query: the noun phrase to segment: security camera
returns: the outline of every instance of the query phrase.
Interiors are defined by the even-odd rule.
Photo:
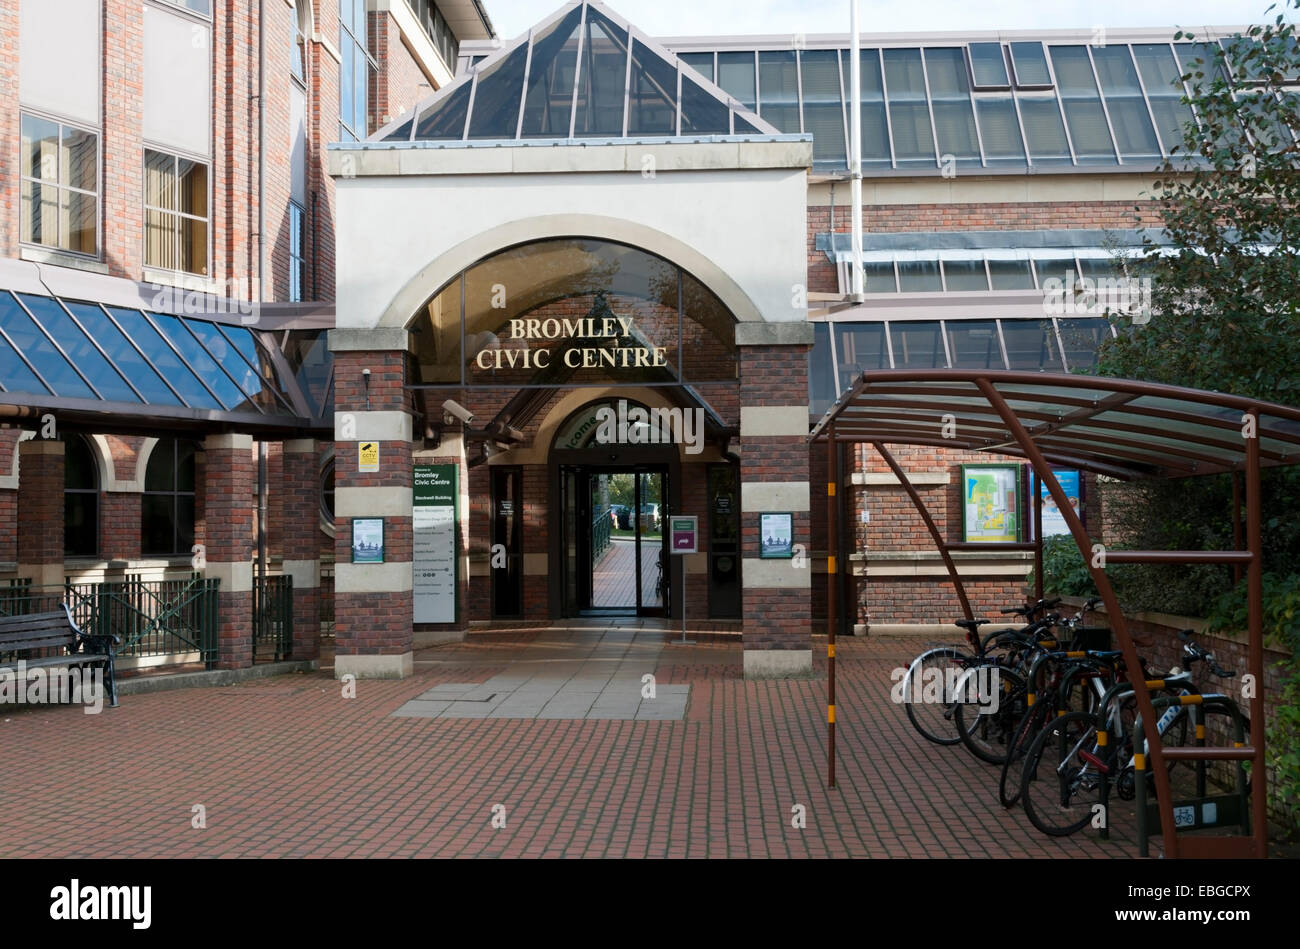
[[[453,400],[447,400],[442,407],[447,416],[453,417],[461,421],[464,425],[469,426],[473,425],[476,417],[470,411]]]

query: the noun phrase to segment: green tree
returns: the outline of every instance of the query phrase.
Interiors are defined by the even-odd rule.
[[[1096,373],[1226,392],[1290,404],[1300,403],[1300,214],[1300,145],[1300,52],[1295,27],[1279,12],[1272,21],[1216,44],[1199,44],[1179,80],[1194,118],[1184,125],[1184,139],[1161,169],[1147,205],[1133,209],[1144,243],[1138,256],[1123,261],[1131,278],[1148,280],[1149,304],[1142,312],[1110,313],[1120,336],[1103,345]],[[1108,486],[1108,530],[1129,546],[1154,549],[1227,548],[1233,543],[1231,479],[1223,477]],[[1126,576],[1124,599],[1132,607],[1203,616],[1231,583],[1231,572],[1221,567],[1151,567]],[[1300,471],[1285,469],[1266,473],[1265,537],[1268,568],[1284,575],[1300,571]],[[1175,39],[1195,41],[1196,37],[1179,32]],[[1300,8],[1300,0],[1287,0],[1285,7]]]
[[[1300,300],[1295,293],[1300,281],[1300,174],[1298,170],[1300,119],[1300,54],[1294,26],[1280,12],[1270,25],[1253,27],[1221,44],[1204,45],[1181,79],[1188,91],[1183,101],[1197,116],[1184,126],[1184,141],[1165,162],[1151,194],[1161,233],[1144,226],[1152,209],[1134,208],[1144,247],[1137,259],[1126,261],[1131,276],[1150,280],[1150,312],[1116,315],[1125,332],[1102,348],[1099,373],[1253,396],[1290,404],[1300,400]],[[1287,0],[1286,6],[1300,8],[1300,0]],[[1180,33],[1175,39],[1196,39]]]

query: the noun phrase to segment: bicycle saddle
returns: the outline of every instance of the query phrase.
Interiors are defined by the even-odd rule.
[[[979,627],[990,622],[988,619],[973,619],[969,620],[963,619],[955,621],[955,625],[961,628],[966,629],[972,632],[976,631]]]

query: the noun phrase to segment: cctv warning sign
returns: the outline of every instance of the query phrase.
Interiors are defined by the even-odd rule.
[[[359,458],[358,469],[359,473],[378,473],[380,469],[380,448],[378,442],[360,442],[359,447]]]

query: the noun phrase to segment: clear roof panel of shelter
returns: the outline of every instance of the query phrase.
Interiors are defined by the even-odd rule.
[[[418,107],[413,114],[377,132],[372,141],[420,141],[455,142],[702,137],[738,135],[776,136],[783,133],[597,1],[571,4],[511,44],[483,60]]]

